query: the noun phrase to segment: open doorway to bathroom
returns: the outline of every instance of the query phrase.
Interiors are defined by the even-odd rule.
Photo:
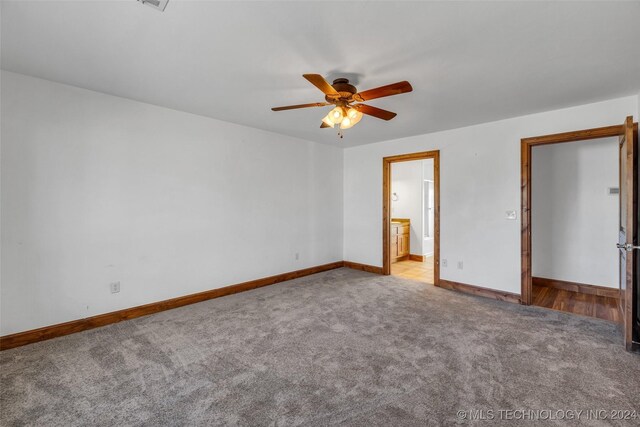
[[[384,273],[432,284],[436,284],[439,277],[439,153],[435,151],[384,158],[384,180],[383,184],[385,201],[383,214],[385,227],[384,234],[384,248],[383,255]]]

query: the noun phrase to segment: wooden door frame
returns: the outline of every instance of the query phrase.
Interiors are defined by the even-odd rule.
[[[626,190],[631,189],[631,197],[627,197],[627,207],[622,206],[622,190],[620,194],[620,213],[625,207],[627,211],[631,211],[631,215],[627,215],[625,228],[625,243],[637,244],[638,223],[637,225],[638,193],[638,174],[636,161],[638,157],[637,134],[637,124],[633,125],[633,116],[628,116],[623,126],[625,133],[626,154],[621,151],[623,144],[619,145],[619,155],[624,157],[622,163],[626,164],[627,175],[622,176],[622,167],[619,172],[620,180],[626,179]],[[634,308],[637,298],[636,294],[634,299],[635,275],[639,269],[637,263],[639,258],[635,250],[626,251],[625,258],[625,273],[626,279],[624,295],[620,294],[620,300],[625,306],[619,305],[623,327],[625,345],[628,351],[639,351],[638,342],[634,341],[636,320]],[[626,132],[631,128],[630,135]],[[627,257],[631,257],[631,261],[629,262]],[[618,139],[621,143],[622,136]],[[631,156],[629,150],[631,146]]]
[[[434,163],[434,241],[434,284],[438,285],[440,281],[440,172],[440,153],[438,149],[431,151],[421,152],[392,156],[383,158],[383,213],[382,217],[383,227],[383,263],[382,274],[387,275],[391,274],[390,244],[391,220],[391,165],[395,163],[418,160],[433,159]]]
[[[521,288],[521,303],[525,305],[532,305],[531,244],[531,174],[532,170],[531,159],[532,148],[536,146],[572,142],[577,142],[609,137],[618,137],[624,133],[625,125],[615,125],[611,126],[533,137],[521,138],[521,214],[522,218],[521,231],[521,261],[522,265]],[[637,122],[633,126],[637,133]]]

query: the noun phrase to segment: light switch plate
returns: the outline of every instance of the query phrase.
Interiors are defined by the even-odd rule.
[[[517,211],[515,210],[507,210],[506,213],[506,219],[511,220],[516,220],[517,218]]]

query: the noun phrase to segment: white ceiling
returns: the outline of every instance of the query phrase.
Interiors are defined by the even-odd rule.
[[[350,146],[436,131],[640,93],[640,2],[577,3],[517,2],[302,2],[191,1],[171,0],[163,13],[134,1],[36,1],[2,1],[1,58],[3,69],[328,144]],[[329,108],[274,112],[269,107],[321,101],[324,95],[301,77],[302,73],[318,73],[331,78],[345,76],[354,78],[360,90],[403,80],[411,81],[414,92],[368,102],[372,105],[399,113],[390,123],[367,116],[338,141],[335,130],[319,129],[320,121]]]

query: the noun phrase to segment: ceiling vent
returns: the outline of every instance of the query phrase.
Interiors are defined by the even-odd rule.
[[[160,11],[164,11],[169,0],[136,0],[143,4],[147,5],[156,9]]]

